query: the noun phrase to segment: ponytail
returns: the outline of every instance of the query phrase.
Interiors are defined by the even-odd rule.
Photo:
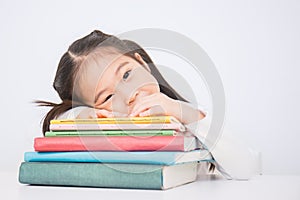
[[[63,103],[58,104],[50,102],[38,100],[33,102],[40,106],[52,107],[52,108],[46,115],[43,121],[42,129],[44,136],[46,131],[49,131],[50,122],[51,120],[56,118],[60,115],[67,111],[68,110],[72,108],[73,104],[71,100],[65,100],[61,102]]]

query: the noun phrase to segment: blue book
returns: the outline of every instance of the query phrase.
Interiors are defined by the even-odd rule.
[[[107,152],[103,151],[93,152],[34,152],[26,152],[23,159],[27,162],[78,162],[101,163],[132,163],[143,164],[166,165],[172,165],[182,163],[192,162],[199,161],[213,161],[210,153],[206,150],[193,150],[195,151],[183,152],[178,152],[170,151],[168,152],[156,151],[122,152]]]

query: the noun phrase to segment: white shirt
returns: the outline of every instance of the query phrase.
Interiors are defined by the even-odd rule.
[[[207,136],[211,120],[211,117],[209,113],[206,113],[206,117],[203,119],[193,123],[186,125],[187,129],[195,135],[208,149],[216,162],[216,168],[220,171],[222,175],[229,179],[246,180],[253,176],[261,173],[259,153],[246,146],[243,142],[234,137],[232,133],[225,129],[219,136],[216,141],[208,141]]]

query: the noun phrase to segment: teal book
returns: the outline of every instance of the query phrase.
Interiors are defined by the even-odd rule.
[[[188,163],[168,166],[143,164],[125,164],[89,163],[63,163],[49,162],[51,163],[43,162],[23,162],[19,169],[19,182],[24,184],[39,185],[70,186],[98,187],[113,188],[149,189],[164,190],[195,181],[197,176],[197,162]]]
[[[25,152],[24,157],[25,162],[87,162],[118,163],[133,163],[148,164],[167,165],[171,165],[188,162],[204,161],[208,161],[212,162],[212,158],[210,153],[206,150],[196,150],[187,152],[171,151],[152,151],[118,152],[102,151],[90,152],[86,151],[80,152]]]

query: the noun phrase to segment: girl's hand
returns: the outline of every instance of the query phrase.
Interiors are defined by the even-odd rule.
[[[162,93],[156,93],[151,95],[137,98],[133,104],[132,109],[129,116],[141,116],[141,117],[145,116],[154,115],[169,115],[173,114],[172,109],[177,106],[175,100],[172,99]]]
[[[122,113],[108,111],[104,109],[96,109],[88,107],[87,107],[83,109],[76,118],[79,119],[87,119],[100,118],[117,117],[123,117],[127,116],[126,114],[122,114]]]
[[[198,110],[193,108],[192,106],[187,103],[177,100],[175,100],[169,97],[162,93],[156,93],[151,95],[137,98],[132,106],[131,114],[128,116],[141,116],[139,117],[154,115],[170,115],[175,117],[180,121],[185,124],[188,124],[192,122],[196,121],[205,117],[205,116],[202,112]]]

